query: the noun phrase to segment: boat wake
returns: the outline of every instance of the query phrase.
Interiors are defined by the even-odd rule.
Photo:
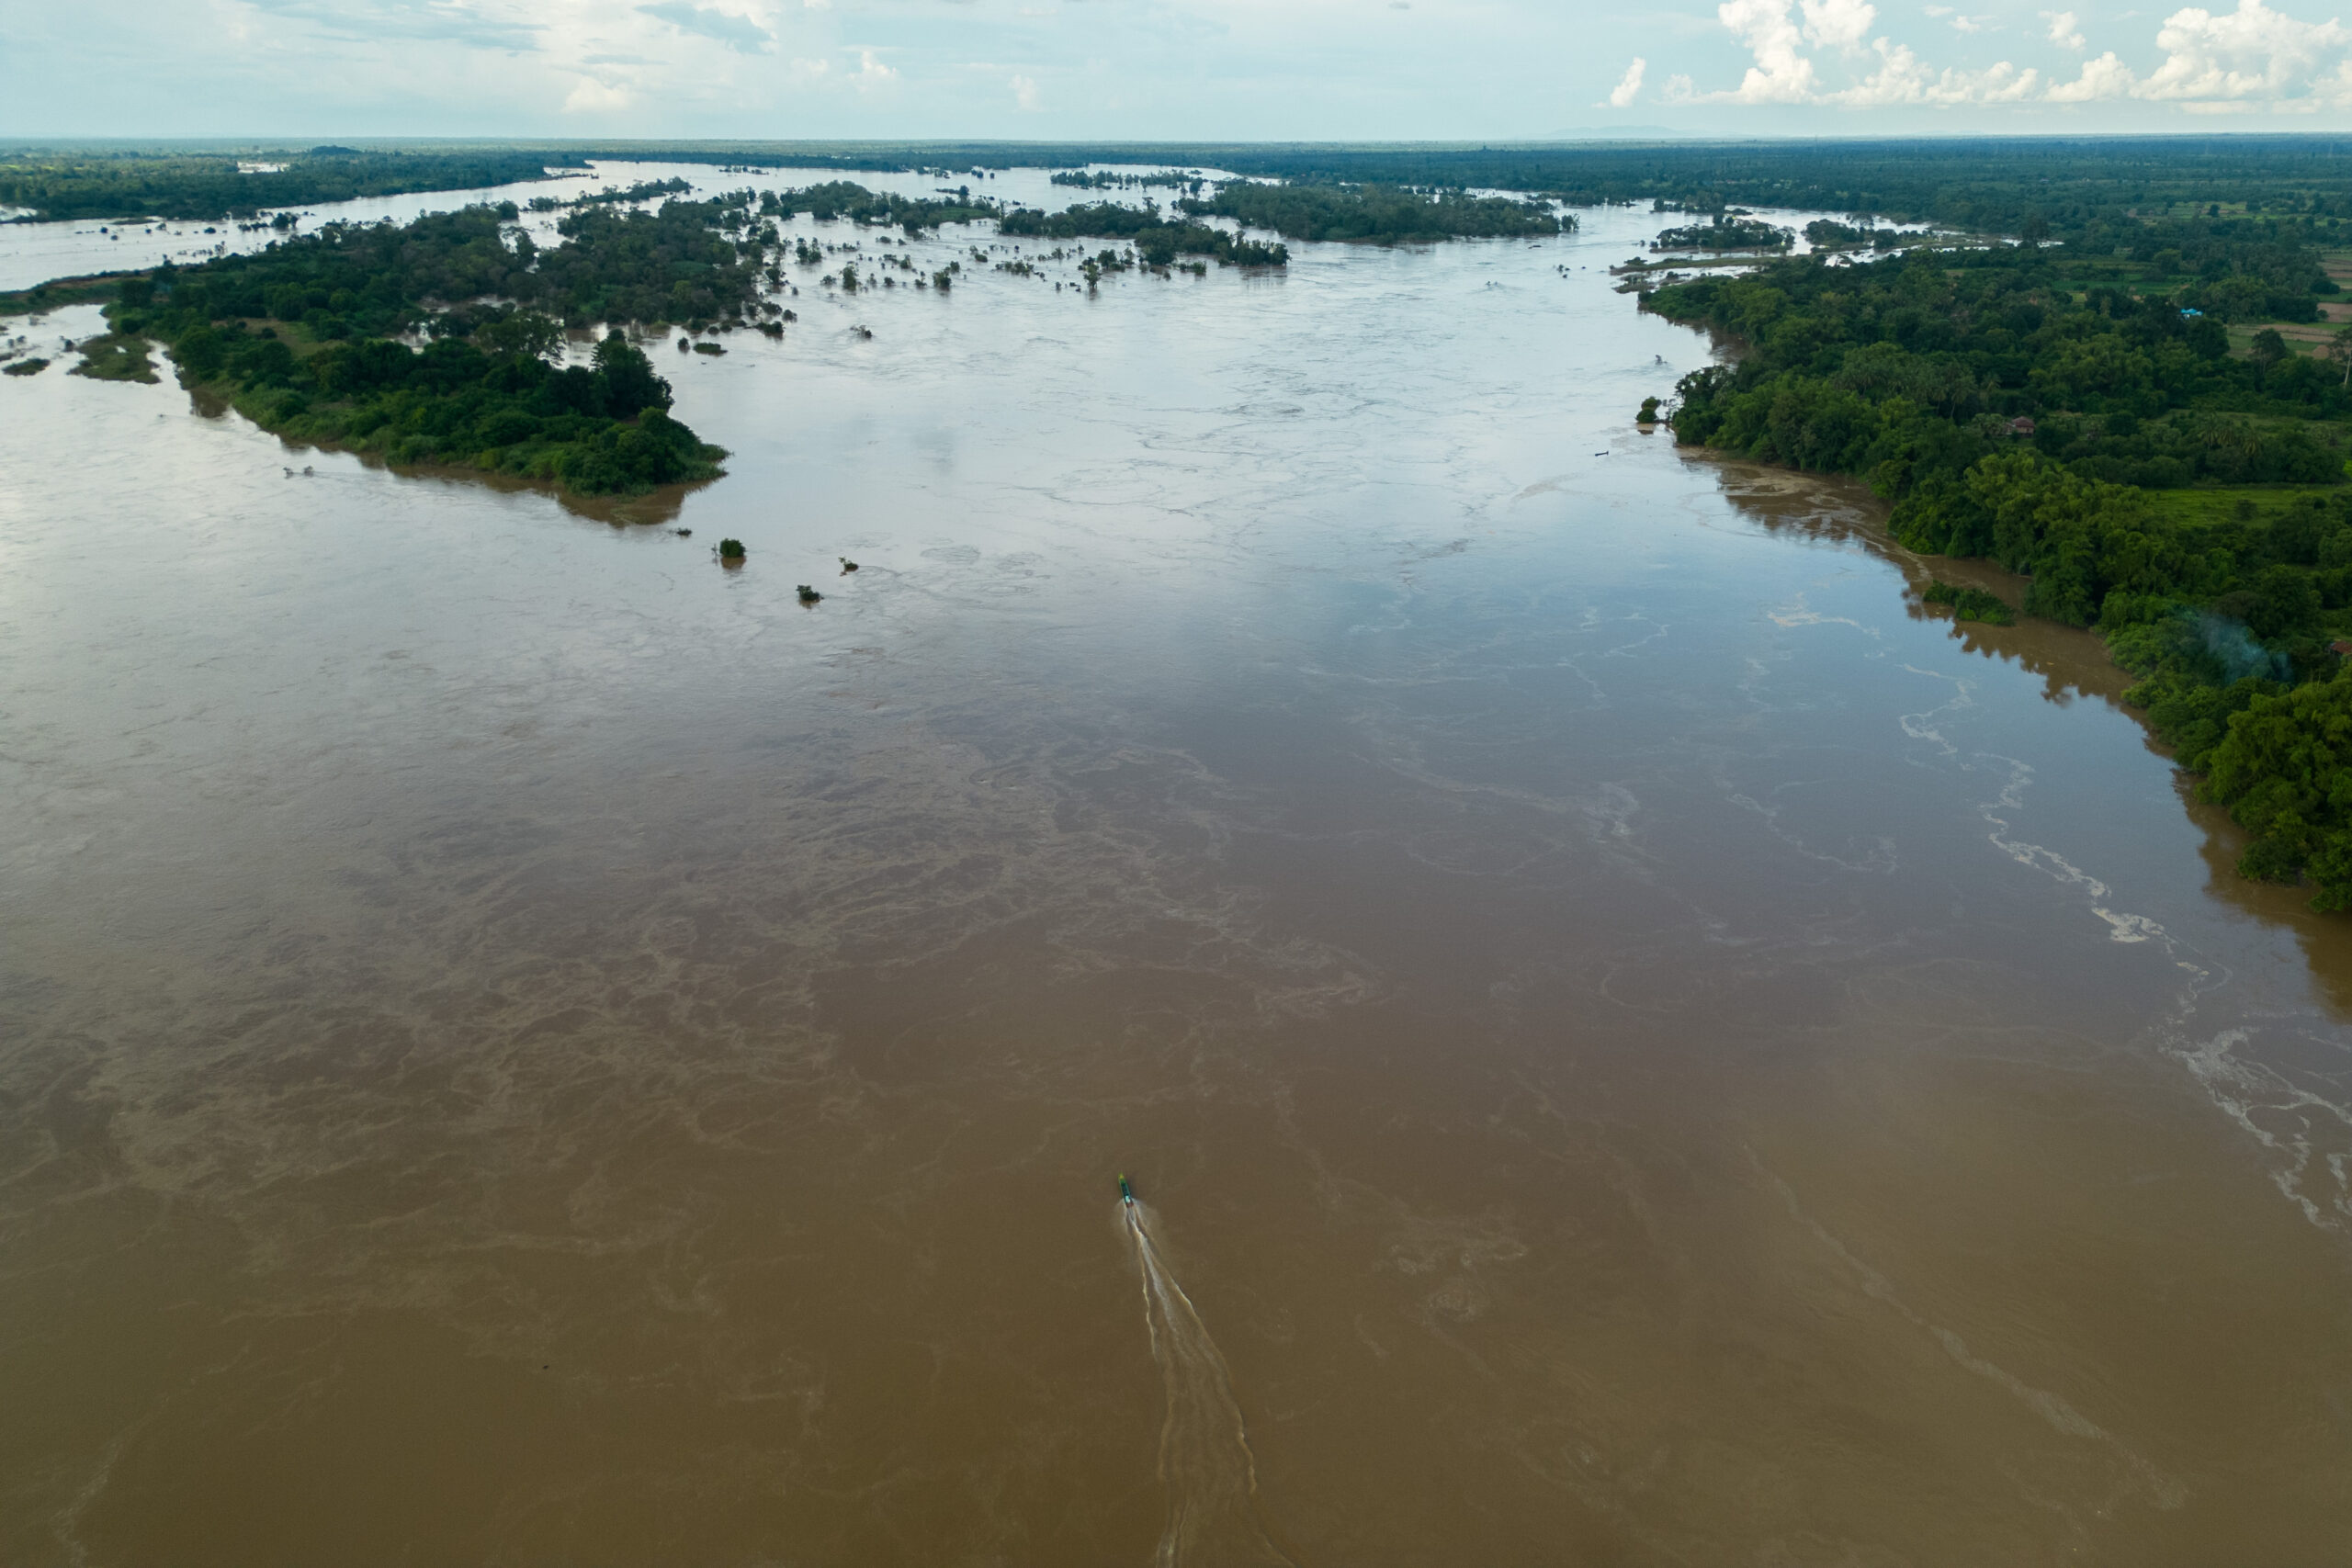
[[[1295,1568],[1295,1560],[1275,1545],[1260,1516],[1254,1459],[1227,1365],[1191,1302],[1152,1240],[1142,1204],[1122,1202],[1122,1220],[1138,1259],[1147,1325],[1155,1359],[1162,1371],[1168,1404],[1159,1450],[1159,1476],[1169,1494],[1170,1514],[1154,1558],[1157,1564],[1283,1564]]]

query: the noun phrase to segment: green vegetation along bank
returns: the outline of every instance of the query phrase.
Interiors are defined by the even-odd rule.
[[[2310,320],[2338,289],[2322,264],[2326,231],[2307,214],[2261,219],[2220,214],[2209,209],[2098,226],[2098,244],[1929,249],[1849,266],[1800,258],[1666,287],[1645,297],[1649,310],[1719,334],[1737,357],[1683,378],[1672,420],[1678,439],[1787,466],[1861,476],[1894,503],[1890,526],[1904,545],[1928,553],[1989,558],[2029,578],[2024,612],[2100,631],[2117,660],[2141,678],[2130,694],[2207,793],[2255,835],[2240,866],[2249,875],[2315,882],[2317,908],[2352,909],[2352,671],[2338,651],[2352,636],[2352,491],[2344,482],[2352,417],[2352,340],[2331,344],[2332,356],[2295,355],[2273,330],[2234,354],[2230,323]]]

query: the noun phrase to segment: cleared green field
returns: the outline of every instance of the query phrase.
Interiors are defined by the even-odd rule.
[[[2251,505],[2254,517],[2265,518],[2286,512],[2297,498],[2310,494],[2325,498],[2343,494],[2342,486],[2264,486],[2256,487],[2199,488],[2144,491],[2144,496],[2158,516],[2176,523],[2196,525],[2223,523],[2242,516],[2241,505]]]

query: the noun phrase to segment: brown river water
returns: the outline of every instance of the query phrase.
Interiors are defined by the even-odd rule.
[[[1915,604],[1924,568],[1879,538],[1877,503],[1847,487],[1691,457],[1629,419],[1708,347],[1611,292],[1603,269],[1670,220],[1616,209],[1563,240],[1392,252],[1302,245],[1287,277],[1121,278],[1096,297],[981,269],[957,237],[915,247],[971,274],[952,294],[800,295],[786,340],[663,358],[688,423],[733,451],[728,479],[616,524],[519,491],[293,450],[177,389],[45,375],[0,382],[0,1556],[8,1564],[2335,1563],[2352,1537],[2352,927],[2231,874],[2237,840],[2152,748],[2091,638],[2045,625],[1959,630]],[[83,336],[86,309],[11,331]]]

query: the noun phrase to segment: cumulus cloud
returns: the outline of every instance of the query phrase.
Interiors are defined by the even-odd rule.
[[[1033,77],[1023,74],[1014,74],[1010,79],[1010,85],[1020,110],[1030,112],[1037,111],[1041,106],[1038,85]]]
[[[2236,12],[2219,16],[2199,7],[2185,8],[2167,17],[2156,39],[2166,58],[2136,89],[2136,96],[2148,99],[2219,101],[2285,97],[2308,85],[2327,57],[2340,55],[2352,35],[2335,20],[2308,25],[2268,7],[2262,0],[2241,0]]]
[[[2085,62],[2073,79],[2046,80],[2038,70],[2004,61],[1981,68],[1933,67],[1903,42],[1870,35],[1877,16],[1869,0],[1724,0],[1717,19],[1755,58],[1736,88],[1702,94],[1683,76],[1668,80],[1667,101],[1786,105],[1962,107],[2040,102],[2073,106],[2128,98],[2171,104],[2190,114],[2239,112],[2266,107],[2282,112],[2352,107],[2352,32],[2335,20],[2306,23],[2273,8],[2264,0],[2239,0],[2233,12],[2185,7],[2166,16],[2154,39],[2162,61],[2143,77],[2110,51]],[[2088,45],[2075,11],[2041,12],[2051,43],[2081,53]],[[1812,51],[1834,51],[1854,62],[1843,86],[1825,81]],[[1992,18],[1962,15],[1947,6],[1922,7],[1964,33],[1984,30]]]
[[[1750,51],[1757,62],[1747,71],[1739,87],[1721,96],[1734,102],[1751,104],[1791,104],[1809,102],[1816,96],[1817,81],[1812,62],[1799,51],[1804,41],[1802,31],[1791,16],[1790,0],[1726,0],[1718,6],[1718,18]]]
[[[2056,103],[2085,103],[2128,96],[2136,84],[2134,73],[2121,62],[2113,51],[2107,51],[2097,59],[2084,62],[2077,79],[2072,82],[2053,84],[2046,96],[2049,101]]]
[[[860,59],[859,70],[847,74],[846,79],[862,91],[871,90],[896,81],[899,73],[881,61],[875,50],[863,48],[856,51]]]
[[[1908,46],[1868,35],[1877,17],[1874,6],[1860,0],[1727,0],[1717,8],[1720,22],[1745,44],[1756,59],[1737,88],[1706,96],[1715,101],[1752,104],[1832,104],[1859,107],[1912,105],[1939,107],[2019,102],[2032,96],[2041,80],[2038,73],[2004,61],[1981,70],[1937,69],[1924,63]],[[1803,51],[1806,45],[1875,61],[1875,67],[1851,85],[1836,90],[1824,85],[1813,60]],[[1668,99],[1676,100],[1679,79],[1669,84]]]
[[[1645,59],[1638,56],[1634,58],[1622,78],[1608,95],[1607,106],[1613,108],[1626,108],[1634,102],[1643,85],[1646,65]]]
[[[2002,62],[1981,71],[1935,70],[1924,64],[1908,47],[1882,39],[1872,42],[1881,65],[1877,71],[1852,88],[1826,96],[1825,100],[1852,107],[1884,107],[1901,105],[1940,107],[2019,102],[2031,96],[2040,80],[2038,72]]]
[[[2235,12],[2217,14],[2200,7],[2181,8],[2165,18],[2155,38],[2165,58],[2146,77],[2140,77],[2111,51],[2084,64],[2076,80],[2053,85],[2045,96],[2052,103],[2081,104],[2128,97],[2171,104],[2196,114],[2244,112],[2266,107],[2280,112],[2308,112],[2324,105],[2352,107],[2352,32],[2335,20],[2308,24],[2272,9],[2262,0],[2241,0]]]
[[[1802,0],[1804,37],[1816,47],[1850,54],[1862,49],[1876,17],[1875,6],[1865,0]]]

